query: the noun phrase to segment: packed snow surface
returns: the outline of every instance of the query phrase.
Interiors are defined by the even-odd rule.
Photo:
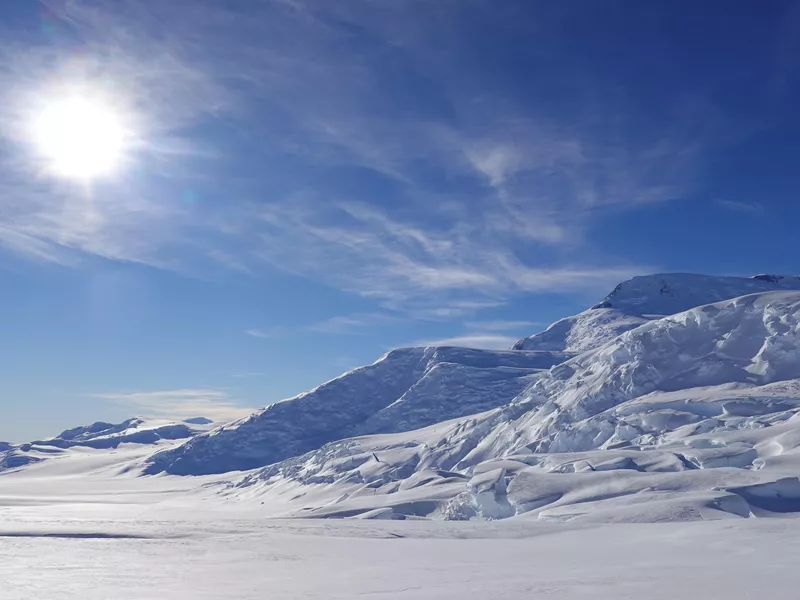
[[[237,517],[197,512],[193,522],[177,513],[117,515],[112,519],[47,517],[45,512],[5,519],[0,526],[0,600],[47,598],[91,600],[159,598],[169,600],[287,599],[350,600],[357,597],[384,600],[457,600],[475,597],[518,599],[624,599],[673,600],[677,598],[796,600],[798,579],[796,557],[800,548],[800,522],[752,521],[657,525],[574,526],[542,523],[465,523],[346,521],[269,521],[249,515]]]

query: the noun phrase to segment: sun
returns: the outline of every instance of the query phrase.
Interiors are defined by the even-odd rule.
[[[113,174],[120,167],[130,138],[120,116],[106,103],[86,96],[74,95],[53,100],[43,106],[33,123],[33,140],[40,155],[46,162],[50,171],[59,176],[76,179],[92,179]]]

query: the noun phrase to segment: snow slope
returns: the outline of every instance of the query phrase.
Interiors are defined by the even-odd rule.
[[[781,290],[800,290],[800,276],[760,275],[751,278],[725,277],[678,273],[674,274],[659,274],[635,277],[618,285],[603,301],[590,309],[574,316],[559,320],[542,332],[520,340],[513,348],[520,350],[541,350],[579,353],[596,348],[624,332],[632,329],[652,319],[684,311],[694,307],[754,293]]]
[[[562,352],[576,354],[596,348],[623,333],[648,322],[648,318],[627,314],[620,310],[602,307],[595,307],[577,315],[558,320],[542,332],[521,340],[512,347],[516,350],[533,350]]]
[[[372,365],[353,370],[304,394],[273,405],[246,418],[194,438],[177,448],[154,456],[146,472],[151,474],[165,471],[173,474],[192,475],[252,469],[307,452],[331,441],[362,434],[411,430],[441,421],[482,411],[507,403],[526,387],[537,373],[567,358],[563,353],[494,351],[446,347],[396,349],[388,353]]]

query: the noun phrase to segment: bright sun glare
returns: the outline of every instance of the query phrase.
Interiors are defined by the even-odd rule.
[[[125,150],[127,135],[119,115],[103,103],[79,96],[74,96],[53,101],[45,106],[34,122],[34,141],[40,154],[49,164],[51,170],[60,176],[78,179],[88,179],[111,174],[119,167]]]

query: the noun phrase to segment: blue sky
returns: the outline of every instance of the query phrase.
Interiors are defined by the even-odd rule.
[[[502,347],[600,299],[621,279],[658,270],[716,273],[797,272],[795,248],[798,208],[800,9],[796,2],[583,1],[375,0],[169,0],[4,0],[0,28],[0,365],[0,439],[24,440],[97,419],[119,420],[135,414],[228,418],[307,389],[349,368],[371,362],[392,346],[440,342]],[[49,174],[31,152],[25,120],[67,82],[109,97],[137,136],[114,175],[78,182]]]

